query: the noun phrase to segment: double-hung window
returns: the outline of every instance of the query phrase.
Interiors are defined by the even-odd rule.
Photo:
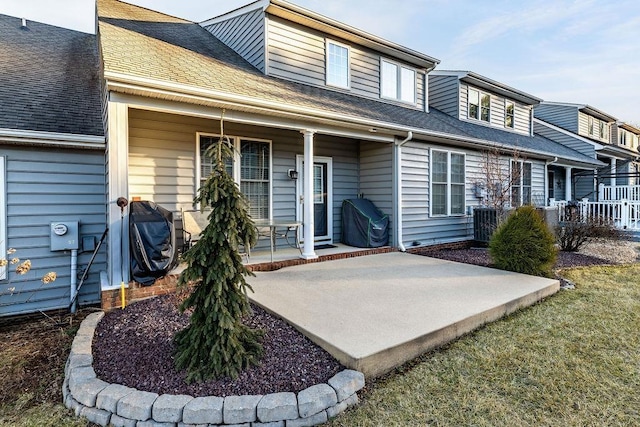
[[[403,102],[415,104],[416,100],[416,74],[415,70],[387,60],[382,58],[381,63],[381,96],[384,98],[398,100]]]
[[[515,207],[525,205],[530,205],[532,202],[532,166],[530,162],[516,161],[511,161],[511,206]]]
[[[489,94],[481,92],[475,89],[468,89],[468,117],[470,118],[488,122],[490,121],[490,110],[491,98]]]
[[[505,127],[513,129],[515,125],[515,106],[514,102],[510,101],[505,101]]]
[[[465,154],[438,150],[431,150],[431,181],[431,216],[463,215],[465,212]]]
[[[226,170],[239,185],[242,192],[249,202],[249,211],[252,219],[270,219],[271,193],[271,145],[270,141],[234,137],[229,139],[234,150],[234,159],[226,159],[225,166]],[[219,136],[211,135],[199,135],[199,185],[201,186],[212,171],[214,166],[213,159],[205,154],[209,146],[219,140]]]
[[[599,121],[599,138],[605,140],[609,139],[608,138],[608,124],[602,121]]]
[[[331,41],[327,40],[326,45],[326,84],[329,85],[344,88],[350,88],[350,52],[347,46]]]
[[[619,145],[621,145],[626,146],[627,144],[626,131],[625,131],[621,129],[619,135]]]
[[[594,118],[590,116],[588,116],[588,135],[594,135]]]

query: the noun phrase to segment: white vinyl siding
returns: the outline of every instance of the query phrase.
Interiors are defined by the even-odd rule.
[[[610,143],[610,125],[608,122],[586,114],[582,112],[578,112],[578,124],[579,122],[578,134],[605,143]]]
[[[5,259],[7,256],[6,219],[6,177],[5,164],[6,160],[5,157],[0,157],[0,259]],[[0,280],[5,280],[7,277],[7,266],[4,267],[0,266]]]
[[[398,100],[406,103],[415,104],[416,100],[416,71],[412,69],[386,59],[381,59],[381,97],[394,100]]]
[[[465,155],[462,153],[457,153],[448,151],[432,150],[431,153],[431,216],[438,216],[461,215],[465,214]]]
[[[438,99],[438,105],[444,106],[448,109],[448,113],[460,119],[469,121],[480,124],[487,125],[500,129],[514,132],[525,135],[531,135],[531,107],[500,95],[493,93],[488,93],[474,87],[470,86],[464,82],[460,82],[459,88],[456,93],[459,95],[457,110],[450,106],[442,98],[442,94],[430,93],[430,97]],[[513,128],[505,127],[506,109],[508,103],[513,103]],[[446,95],[450,97],[453,88],[451,82],[445,81],[447,89]],[[438,107],[431,102],[431,106]],[[483,114],[486,120],[482,120]],[[484,99],[481,97],[485,95]]]
[[[238,183],[242,192],[249,202],[249,212],[253,219],[271,219],[271,142],[255,140],[244,138],[232,137],[228,139],[233,147],[235,153],[239,153],[239,158],[236,154],[234,162],[227,162],[227,171]],[[200,162],[199,169],[199,179],[195,181],[202,185],[212,171],[213,166],[212,161],[206,154],[206,149],[220,138],[216,135],[208,135],[200,134],[198,138],[198,158]]]
[[[332,41],[328,40],[326,42],[326,81],[327,85],[335,86],[348,89],[350,86],[350,56],[348,46],[342,45]]]

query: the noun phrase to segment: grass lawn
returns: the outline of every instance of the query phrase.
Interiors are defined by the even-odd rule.
[[[551,426],[640,426],[640,264],[620,267],[594,267],[569,270],[564,275],[577,284],[576,290],[562,291],[540,304],[523,310],[470,334],[442,349],[425,355],[384,378],[368,385],[359,405],[330,422],[329,426]],[[63,367],[73,333],[70,327],[49,326],[44,322],[39,326],[0,328],[0,367],[6,380],[0,381],[0,426],[87,426],[86,422],[76,419],[59,403]]]
[[[580,268],[566,271],[564,276],[576,283],[576,290],[562,291],[538,305],[528,308],[487,326],[437,351],[424,355],[420,359],[369,385],[360,405],[330,422],[329,426],[471,426],[640,426],[640,263],[631,266]]]

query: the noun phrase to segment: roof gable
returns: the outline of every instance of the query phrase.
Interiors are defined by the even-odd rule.
[[[22,19],[0,14],[0,103],[0,129],[100,136],[104,135],[101,114],[100,79],[96,36],[32,21],[22,28]]]

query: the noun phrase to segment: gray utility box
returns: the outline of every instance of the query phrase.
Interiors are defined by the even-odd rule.
[[[76,250],[79,248],[79,225],[78,221],[56,221],[51,223],[50,228],[50,250],[53,251]]]

